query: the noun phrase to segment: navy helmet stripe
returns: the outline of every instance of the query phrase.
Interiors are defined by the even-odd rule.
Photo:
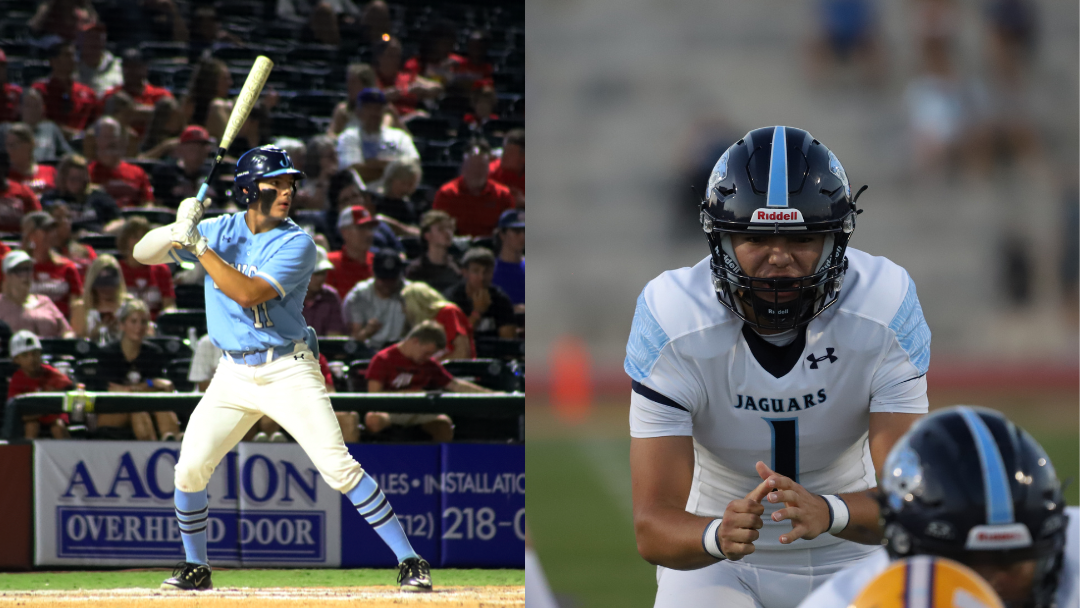
[[[767,207],[788,207],[788,175],[786,141],[786,130],[784,126],[775,126],[773,134],[767,200]]]
[[[1013,523],[1014,519],[1013,501],[1005,467],[999,448],[985,421],[971,409],[961,406],[958,410],[969,429],[975,442],[983,477],[986,507],[986,523],[991,525]]]

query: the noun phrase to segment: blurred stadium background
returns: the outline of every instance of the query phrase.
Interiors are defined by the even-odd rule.
[[[286,149],[306,175],[289,213],[324,248],[321,288],[309,291],[304,314],[319,329],[325,376],[347,440],[399,506],[419,495],[433,499],[428,507],[396,507],[414,544],[428,543],[437,585],[514,586],[504,600],[523,603],[524,498],[523,395],[524,312],[495,286],[483,285],[502,309],[488,331],[481,325],[497,306],[462,326],[474,351],[447,363],[450,372],[501,394],[465,396],[417,395],[396,399],[433,413],[457,413],[455,441],[436,446],[420,428],[394,428],[377,436],[357,425],[367,411],[396,408],[393,397],[366,394],[365,370],[374,353],[404,338],[405,323],[386,336],[351,327],[341,301],[373,274],[373,250],[389,254],[413,282],[425,281],[446,294],[465,283],[454,262],[476,247],[503,253],[507,231],[523,233],[524,11],[523,2],[379,0],[0,0],[0,255],[13,251],[20,264],[5,264],[4,312],[0,313],[0,395],[47,390],[6,402],[0,439],[4,532],[0,537],[0,571],[108,565],[134,567],[171,565],[184,557],[177,535],[154,547],[172,521],[172,464],[181,430],[197,401],[197,378],[190,373],[193,359],[220,360],[198,340],[206,334],[204,276],[197,267],[141,266],[130,248],[152,226],[172,223],[177,205],[201,186],[234,99],[258,54],[276,63],[261,97],[210,186],[208,216],[239,211],[231,195],[236,158],[254,146],[272,143]],[[298,573],[292,578],[224,573],[216,586],[319,586],[394,585],[393,559],[370,530],[348,531],[354,517],[317,477],[288,435],[263,428],[220,468],[235,501],[237,479],[256,479],[234,459],[263,458],[267,467],[255,485],[275,498],[281,471],[284,507],[292,507],[289,476],[304,470],[303,493],[321,505],[317,547],[310,556],[291,552],[283,566],[380,568],[373,578]],[[110,489],[110,509],[146,508],[123,525],[146,519],[145,537],[98,534],[78,527],[102,507],[92,481],[73,496],[46,495],[43,478],[71,464],[90,479],[122,470],[135,478]],[[139,577],[1,575],[0,592],[43,588],[156,587],[167,575],[163,569]],[[67,374],[60,383],[7,391],[20,364],[7,346],[13,330],[37,332],[44,362]],[[486,218],[452,203],[468,157],[482,194],[467,193],[476,205],[490,203]],[[119,305],[139,298],[147,303],[151,336],[121,329]],[[217,563],[250,566],[254,553],[237,536],[239,503],[234,501],[226,540],[231,557]],[[437,574],[453,561],[441,547],[456,540],[476,544],[478,558],[457,564],[484,572]],[[441,252],[449,257],[414,275],[404,266],[432,259],[425,234],[436,230],[445,237]],[[362,159],[358,107],[381,102],[375,129],[365,125]],[[46,500],[80,511],[74,529],[57,523]],[[489,494],[499,505],[441,503],[448,494]],[[96,396],[96,410],[79,395],[60,395],[75,380]],[[352,241],[341,234],[377,223],[380,236]],[[137,362],[115,359],[121,340],[135,345]],[[276,536],[274,543],[301,545],[300,527],[284,522],[290,541]],[[509,477],[474,477],[474,468],[503,467]],[[132,414],[118,425],[97,424],[108,413]],[[448,213],[422,227],[421,216],[435,207]],[[53,416],[39,428],[22,424],[45,414]],[[49,526],[56,544],[33,536]],[[27,308],[54,310],[48,319],[22,310]],[[454,307],[443,294],[435,305],[441,312]],[[67,547],[92,537],[97,547]],[[514,214],[508,225],[496,224],[502,212]],[[70,427],[49,429],[59,415]],[[63,467],[47,455],[71,457]],[[359,304],[365,319],[380,316]]]
[[[533,213],[533,269],[529,282],[533,339],[528,349],[531,378],[527,411],[528,512],[535,546],[555,592],[565,606],[650,606],[655,588],[655,570],[636,554],[631,518],[627,410],[629,383],[621,367],[636,297],[647,281],[666,269],[692,265],[707,255],[691,185],[701,192],[708,172],[723,149],[754,127],[783,123],[807,129],[837,153],[855,187],[869,183],[852,246],[901,263],[913,276],[933,337],[929,383],[932,408],[967,402],[999,408],[1033,433],[1048,449],[1063,479],[1078,475],[1078,163],[1078,5],[1044,0],[807,0],[792,3],[764,2],[537,0],[528,4],[529,96],[534,126],[534,199],[544,201]],[[1076,482],[1068,489],[1069,504],[1078,504]]]

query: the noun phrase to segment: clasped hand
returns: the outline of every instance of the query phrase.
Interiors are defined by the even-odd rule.
[[[791,520],[792,531],[779,537],[781,544],[789,544],[800,538],[812,539],[827,531],[829,523],[829,508],[827,502],[821,497],[811,493],[790,478],[773,471],[760,460],[755,468],[763,481],[743,499],[731,501],[726,508],[718,532],[720,549],[729,560],[738,560],[756,551],[753,542],[759,538],[759,530],[763,525],[761,518],[764,512],[763,499],[774,504],[783,503],[785,507],[774,512],[770,517],[776,522]]]

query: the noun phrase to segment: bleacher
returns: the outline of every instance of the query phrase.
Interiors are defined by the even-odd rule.
[[[304,37],[305,24],[277,18],[273,3],[256,0],[217,0],[214,4],[220,28],[232,38],[204,45],[203,54],[225,62],[233,81],[232,97],[236,97],[256,56],[264,55],[276,62],[263,97],[271,90],[279,101],[269,112],[263,130],[268,138],[291,137],[305,142],[326,131],[336,106],[346,100],[346,68],[354,62],[372,62],[372,49],[355,29],[342,28],[340,45],[315,44]],[[451,19],[457,27],[456,53],[465,55],[470,33],[484,29],[488,35],[488,53],[498,98],[496,109],[499,119],[488,122],[479,133],[498,148],[507,130],[524,127],[524,3],[509,5],[482,1],[439,4],[408,0],[391,4],[391,33],[403,43],[403,61],[416,55],[428,27],[440,19]],[[366,384],[355,380],[375,351],[362,342],[343,337],[321,337],[320,349],[330,362],[338,394],[333,397],[335,408],[356,411],[441,411],[454,415],[462,438],[521,439],[520,396],[495,398],[442,395],[400,398],[366,395]],[[155,318],[156,336],[148,339],[166,351],[169,360],[161,372],[181,393],[168,395],[140,395],[97,393],[97,411],[145,411],[159,407],[188,413],[198,399],[187,376],[197,339],[207,333],[203,284],[175,283],[176,309],[163,312]],[[437,188],[458,176],[469,133],[462,120],[470,108],[469,91],[449,87],[443,99],[422,106],[426,115],[404,123],[420,154],[424,179],[412,199],[419,214],[429,209]],[[7,57],[7,81],[28,89],[34,82],[49,77],[48,37],[36,37],[28,25],[33,4],[20,0],[0,0],[0,45]],[[524,340],[482,340],[477,340],[478,360],[452,361],[446,367],[453,373],[495,391],[523,391]],[[184,94],[198,57],[199,44],[152,39],[137,44],[148,64],[148,82],[169,90],[179,101]],[[89,387],[98,385],[100,343],[85,339],[44,338],[43,359]],[[65,401],[60,395],[19,396],[6,405],[4,437],[12,441],[21,437],[20,413],[55,412]],[[120,209],[123,218],[142,216],[155,226],[173,222],[176,212],[159,202],[156,206]],[[81,233],[73,237],[101,254],[119,255],[115,228],[107,233]],[[417,237],[400,238],[408,260],[422,256],[423,245]],[[10,358],[0,359],[0,389],[4,389],[16,367]],[[164,160],[125,158],[151,176]],[[180,16],[191,24],[197,1],[175,0]],[[93,0],[93,5],[102,16],[122,5],[116,0]],[[106,48],[119,59],[125,48],[110,33]],[[324,210],[294,210],[296,220],[322,217]],[[206,216],[228,212],[220,204],[229,198],[221,192]],[[226,161],[219,172],[228,186],[236,166]],[[19,234],[4,234],[3,239],[10,247],[19,247]],[[69,142],[79,152],[85,139],[78,133]],[[396,410],[395,404],[422,405],[427,409]],[[493,247],[490,237],[466,244]],[[7,339],[0,346],[0,355],[7,355]],[[40,162],[55,166],[57,158]],[[174,276],[184,268],[173,265]]]

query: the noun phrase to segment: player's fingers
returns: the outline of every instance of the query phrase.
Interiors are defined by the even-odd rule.
[[[182,249],[183,247],[183,245],[181,243],[177,242],[173,242],[172,244],[172,248],[175,249]]]
[[[721,546],[721,550],[731,559],[740,559],[746,555],[754,553],[755,549],[754,545],[749,543],[723,543]]]
[[[750,499],[733,500],[729,505],[728,510],[735,513],[752,513],[758,515],[764,514],[764,506],[758,501]]]
[[[746,495],[746,500],[751,500],[759,503],[770,490],[770,488],[767,484],[767,480],[763,480],[756,488]],[[758,464],[764,464],[759,462]]]
[[[722,531],[739,528],[744,529],[760,529],[763,525],[761,518],[757,515],[746,513],[734,513],[724,517],[721,526]]]
[[[755,465],[755,469],[763,481],[768,479],[771,476],[775,474],[769,466],[762,461],[758,461]]]
[[[772,490],[793,490],[798,487],[798,484],[788,477],[778,474],[772,474],[763,482]]]
[[[790,520],[794,522],[801,521],[804,512],[798,507],[788,507],[776,511],[771,515],[772,520],[778,522],[786,520]]]
[[[752,543],[758,539],[761,534],[755,529],[746,529],[740,528],[731,531],[722,537],[722,541],[725,540],[732,543]]]
[[[796,540],[804,537],[809,532],[809,528],[804,525],[800,524],[798,525],[794,525],[791,531],[780,536],[780,542],[783,544],[790,544]]]
[[[767,495],[767,500],[772,503],[778,503],[782,502],[788,506],[796,506],[799,502],[799,496],[794,490],[774,490]]]

